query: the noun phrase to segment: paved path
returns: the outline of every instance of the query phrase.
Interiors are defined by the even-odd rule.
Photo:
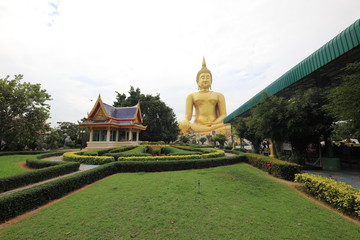
[[[94,165],[84,164],[80,164],[79,170],[81,171],[91,169],[99,166],[101,165]],[[41,160],[56,161],[63,161],[63,157],[61,156],[55,156],[47,158],[45,158]]]
[[[334,171],[316,170],[304,170],[303,173],[307,173],[312,174],[328,177],[340,182],[344,182],[351,185],[356,188],[360,189],[360,171],[358,170],[342,170]]]

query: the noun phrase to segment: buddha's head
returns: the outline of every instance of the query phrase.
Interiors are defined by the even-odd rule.
[[[210,70],[207,69],[206,65],[205,58],[203,58],[202,69],[197,73],[197,77],[196,79],[198,86],[200,90],[206,90],[211,89],[212,79],[212,75],[210,71]]]

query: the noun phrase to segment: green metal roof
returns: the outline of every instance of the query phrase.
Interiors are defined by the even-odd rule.
[[[327,43],[291,69],[260,92],[226,117],[224,120],[225,123],[229,123],[236,117],[246,112],[262,100],[264,94],[273,95],[282,90],[288,87],[294,83],[302,79],[316,70],[354,48],[360,45],[360,18],[351,25]]]

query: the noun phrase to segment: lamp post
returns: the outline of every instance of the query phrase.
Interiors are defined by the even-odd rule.
[[[84,137],[85,131],[86,130],[82,129],[80,131],[81,142],[80,146],[80,150],[82,150],[83,146]]]

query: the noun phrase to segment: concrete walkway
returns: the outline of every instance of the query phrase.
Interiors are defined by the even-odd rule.
[[[351,185],[356,188],[360,189],[360,171],[358,170],[339,170],[335,171],[315,170],[305,170],[301,173],[306,173],[328,177],[340,182],[343,182]]]
[[[101,165],[94,165],[84,164],[80,164],[79,170],[81,171],[90,169],[95,168]],[[56,161],[63,161],[63,157],[61,156],[55,156],[47,158],[45,158],[41,160]]]

